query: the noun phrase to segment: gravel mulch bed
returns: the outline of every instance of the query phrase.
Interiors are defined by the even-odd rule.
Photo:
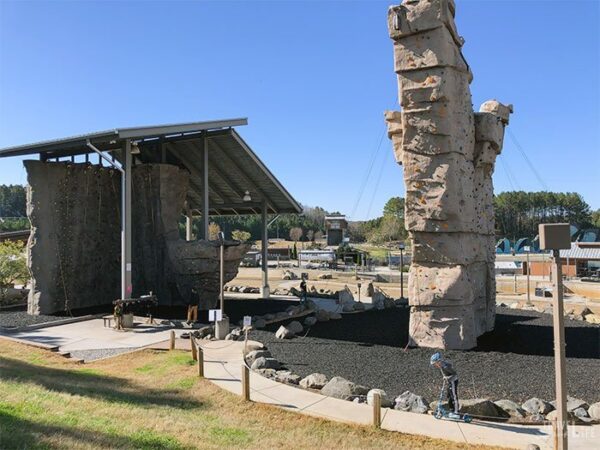
[[[71,357],[84,360],[86,362],[92,361],[100,359],[105,358],[116,356],[120,354],[130,352],[134,350],[134,348],[111,348],[109,349],[96,349],[82,350],[70,351]]]
[[[274,356],[293,372],[303,376],[319,371],[329,377],[340,376],[367,387],[384,389],[392,398],[407,390],[423,396],[429,401],[437,400],[442,383],[440,372],[430,368],[429,359],[434,350],[416,348],[404,350],[408,337],[409,309],[393,309],[346,315],[341,320],[318,323],[310,329],[307,336],[283,341],[275,338],[276,325],[261,331],[252,331],[250,337],[265,344]],[[452,361],[459,372],[460,379],[459,390],[462,398],[477,398],[486,397],[495,400],[506,398],[519,402],[535,396],[549,400],[554,399],[554,368],[552,326],[552,316],[535,312],[497,308],[496,330],[481,337],[477,348],[469,351],[445,351],[445,357]],[[600,327],[579,321],[566,320],[568,395],[585,400],[589,403],[600,401]]]

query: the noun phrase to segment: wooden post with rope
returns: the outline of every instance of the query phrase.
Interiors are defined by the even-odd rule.
[[[381,396],[378,392],[374,392],[373,395],[373,425],[376,429],[381,427]]]
[[[250,401],[250,375],[248,366],[244,363],[242,366],[242,394],[245,401]]]
[[[202,378],[203,376],[204,378],[204,356],[202,347],[199,344],[197,347],[197,360],[198,376]]]
[[[170,332],[170,339],[169,346],[169,350],[174,350],[175,348],[175,332],[176,331],[172,330]]]
[[[190,336],[190,340],[192,359],[195,361],[199,360],[198,359],[197,352],[197,348],[194,337],[192,336]]]

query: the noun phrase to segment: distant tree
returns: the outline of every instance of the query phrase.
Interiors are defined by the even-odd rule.
[[[314,233],[314,240],[318,241],[322,239],[324,235],[322,231],[318,230]]]
[[[312,230],[308,230],[306,234],[308,240],[312,242],[313,240],[314,242],[314,231]]]
[[[20,185],[0,185],[0,217],[26,217],[26,191],[24,186]]]
[[[210,224],[209,222],[208,233],[208,239],[211,240],[216,240],[218,239],[218,235],[221,230],[220,226],[216,223],[212,222]]]
[[[404,219],[404,213],[405,199],[401,197],[391,197],[387,202],[384,207],[383,212],[383,216],[386,217],[390,216],[399,219]]]
[[[24,243],[20,242],[13,242],[7,241],[0,244],[0,300],[4,300],[8,289],[12,287],[17,282],[21,282],[25,283],[29,277],[28,269],[27,269],[25,252],[24,247]]]
[[[296,242],[301,239],[303,235],[303,231],[302,228],[298,227],[293,227],[295,228],[290,229],[289,235],[291,240],[295,242]]]
[[[600,209],[597,210],[591,213],[591,222],[594,227],[599,228],[600,228]]]
[[[296,260],[298,259],[298,255],[297,244],[295,241],[292,250],[291,258]]]
[[[246,231],[240,230],[233,230],[231,234],[233,239],[238,241],[245,242],[249,241],[251,238],[251,233]]]
[[[590,226],[592,222],[592,215],[589,206],[578,193],[537,192],[512,191],[499,194],[494,199],[496,230],[498,237],[506,237],[513,240],[523,237],[533,238],[538,232],[538,224],[543,223],[549,223],[566,222],[584,228]]]

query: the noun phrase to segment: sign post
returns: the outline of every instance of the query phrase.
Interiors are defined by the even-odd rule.
[[[527,270],[526,274],[527,292],[527,305],[529,306],[531,305],[530,290],[530,253],[531,247],[529,246],[524,246],[524,251],[526,252],[527,256]]]
[[[556,407],[557,415],[554,440],[556,450],[568,450],[567,416],[566,403],[566,372],[565,349],[564,316],[562,276],[562,264],[560,258],[560,249],[570,249],[570,225],[565,223],[557,224],[539,224],[540,249],[552,250],[554,278],[553,289],[553,320],[555,365]]]

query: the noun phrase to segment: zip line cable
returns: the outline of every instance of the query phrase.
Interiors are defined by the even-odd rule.
[[[382,160],[381,166],[379,172],[374,188],[365,218],[365,220],[368,220],[371,209],[376,195],[377,194],[379,185],[381,180],[385,165],[386,161],[386,156],[384,153]]]
[[[527,156],[524,150],[520,144],[517,140],[514,134],[508,126],[506,129],[510,138],[517,149],[520,152],[531,171],[537,179],[540,184],[545,191],[549,190],[547,185],[543,180],[538,172]]]
[[[512,173],[508,165],[504,160],[504,159],[501,154],[498,158],[501,164],[513,191],[519,189],[517,190],[521,190],[521,188],[518,182]]]
[[[387,129],[387,126],[384,122],[384,127],[380,136],[377,147],[374,150],[372,154],[369,166],[361,183],[358,196],[353,207],[351,217],[354,218],[358,207],[363,195],[374,165],[381,148],[381,145]]]

